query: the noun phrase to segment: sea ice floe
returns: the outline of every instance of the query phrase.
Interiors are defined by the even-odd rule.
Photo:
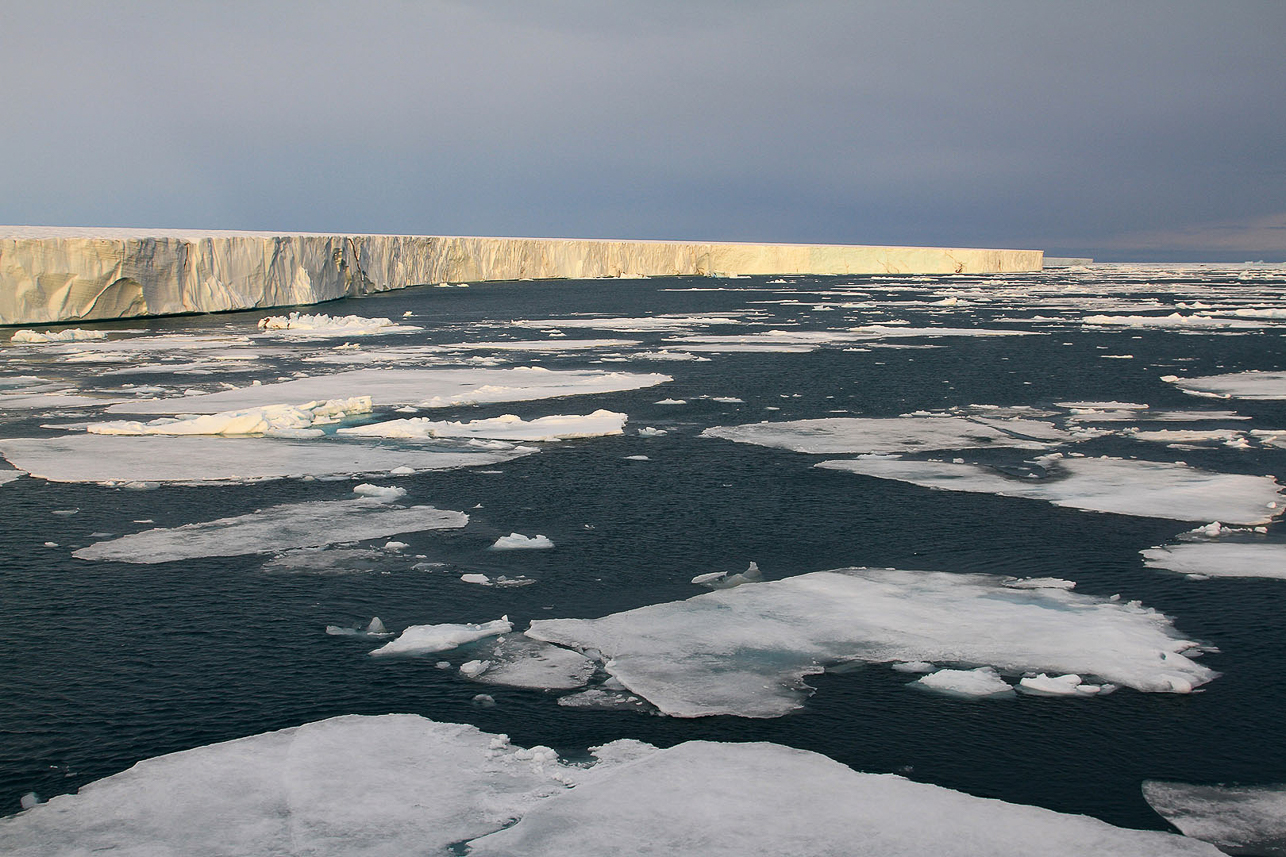
[[[538,351],[560,352],[590,350],[605,348],[627,348],[641,344],[638,340],[620,339],[578,339],[557,338],[544,340],[505,340],[478,342],[463,342],[436,346],[445,351]]]
[[[1086,316],[1082,320],[1085,325],[1099,327],[1161,328],[1210,330],[1245,329],[1258,329],[1269,325],[1264,322],[1211,317],[1199,314],[1185,315],[1177,312],[1164,316],[1130,315],[1098,315]]]
[[[525,421],[513,414],[464,422],[436,421],[426,418],[398,419],[360,426],[339,429],[338,433],[343,435],[417,440],[437,438],[487,438],[511,441],[551,441],[623,434],[624,425],[628,418],[626,414],[600,409],[586,415],[554,415]]]
[[[664,315],[660,316],[597,318],[591,317],[533,320],[516,320],[510,323],[518,327],[542,329],[570,328],[627,332],[671,331],[718,324],[737,323],[743,313],[733,313],[706,315]]]
[[[1141,552],[1148,567],[1168,570],[1179,573],[1207,577],[1249,577],[1286,579],[1286,544],[1278,543],[1214,542],[1192,542],[1147,549]]]
[[[464,527],[469,519],[464,513],[421,506],[402,508],[367,499],[333,501],[316,501],[268,507],[249,514],[170,528],[156,528],[81,548],[72,554],[80,559],[137,563],[155,563],[202,557],[240,555],[385,537],[398,533]]]
[[[25,329],[14,332],[10,338],[10,343],[29,344],[37,344],[101,340],[106,339],[107,334],[103,331],[72,328],[58,331],[37,332],[33,330]]]
[[[1272,505],[1280,500],[1279,485],[1272,477],[1214,473],[1179,464],[1109,458],[1066,458],[1046,463],[1053,475],[1040,479],[1015,478],[983,465],[875,457],[821,462],[818,467],[895,480],[931,488],[1042,500],[1061,506],[1101,512],[1192,521],[1218,520],[1241,524],[1266,524],[1284,510]]]
[[[532,639],[522,634],[508,634],[489,644],[480,644],[479,656],[489,665],[486,670],[471,677],[480,682],[514,687],[567,690],[584,687],[596,670],[597,662],[571,650]]]
[[[1118,828],[1093,818],[978,797],[894,775],[861,773],[816,753],[765,743],[688,742],[664,750],[627,738],[593,749],[593,765],[564,763],[550,747],[522,747],[470,725],[438,723],[409,713],[377,716],[348,715],[145,760],[120,773],[0,821],[0,850],[13,857],[92,853],[344,857],[352,855],[450,854],[585,857],[609,854],[700,854],[706,857],[775,857],[792,854],[856,857],[931,854],[947,857],[1029,857],[1034,847],[1049,857],[1119,854],[1135,857],[1220,856],[1214,846],[1168,833]]]
[[[10,482],[24,475],[23,471],[15,470],[0,470],[0,485]]]
[[[271,316],[259,319],[258,328],[267,333],[278,333],[290,336],[362,336],[399,333],[410,333],[424,330],[420,327],[396,323],[387,318],[366,318],[355,315],[335,317],[324,314],[309,314],[291,311],[287,316]]]
[[[95,434],[126,435],[257,435],[298,437],[315,425],[332,424],[350,416],[372,412],[372,401],[368,395],[350,398],[308,402],[297,405],[278,404],[239,410],[177,418],[159,418],[147,422],[129,421],[109,421],[88,424],[86,431]],[[323,432],[316,430],[307,436],[320,436]]]
[[[399,474],[497,464],[537,451],[529,446],[500,450],[466,450],[442,448],[392,449],[355,441],[344,442],[324,440],[299,441],[273,438],[184,436],[175,437],[88,435],[0,439],[0,452],[14,467],[48,481],[117,484],[136,482],[207,482],[232,483],[272,479],[346,475]]]
[[[923,676],[912,683],[916,687],[949,695],[968,698],[992,697],[1013,694],[1013,688],[992,667],[982,667],[970,670],[946,669],[936,671]]]
[[[1143,797],[1153,809],[1188,837],[1213,844],[1228,854],[1265,855],[1286,855],[1286,785],[1278,784],[1253,786],[1199,785],[1151,780],[1142,783]]]
[[[1043,696],[1060,696],[1091,695],[1102,693],[1105,687],[1111,689],[1111,686],[1094,684],[1083,682],[1081,676],[1074,674],[1051,676],[1044,672],[1034,676],[1023,677],[1018,683],[1018,689],[1029,694]]]
[[[673,380],[668,375],[574,370],[553,370],[540,367],[519,367],[504,369],[362,369],[200,395],[119,403],[108,410],[114,413],[193,414],[245,409],[286,402],[370,396],[375,407],[407,405],[430,408],[460,405],[522,401],[633,390],[652,386]]]
[[[1249,371],[1238,373],[1188,378],[1165,376],[1161,379],[1173,383],[1186,392],[1198,394],[1212,394],[1217,396],[1251,400],[1275,400],[1286,399],[1286,371]]]
[[[832,665],[856,661],[878,663],[925,661],[946,666],[991,666],[1004,675],[1043,672],[1091,676],[1148,692],[1185,692],[1216,677],[1214,672],[1186,656],[1197,644],[1178,637],[1168,617],[1137,604],[1094,598],[1051,586],[1028,590],[1006,587],[1007,579],[990,575],[863,569],[843,569],[748,585],[591,619],[534,620],[526,635],[602,658],[606,670],[632,692],[644,697],[666,714],[683,717],[729,714],[752,717],[777,717],[799,707],[810,691],[803,679]]]
[[[985,447],[1011,447],[1023,449],[1047,449],[1046,437],[1072,438],[1051,424],[1028,420],[981,420],[948,416],[914,416],[887,418],[839,417],[712,427],[703,431],[701,436],[809,453],[830,454],[859,453],[883,453]]]
[[[509,633],[513,627],[506,616],[501,619],[479,624],[472,623],[456,624],[452,623],[417,625],[407,627],[397,638],[370,652],[371,656],[428,654],[451,650],[465,644],[490,637]]]
[[[391,635],[379,617],[373,617],[366,627],[350,627],[331,625],[326,626],[325,633],[332,636],[345,636],[369,638],[383,638]]]
[[[366,482],[353,487],[353,494],[382,502],[394,502],[407,494],[405,489],[393,486],[377,486]]]
[[[491,545],[490,550],[539,549],[548,549],[556,546],[547,536],[539,534],[530,537],[514,532],[507,536],[500,537]]]
[[[727,589],[747,583],[755,583],[763,581],[763,575],[756,563],[752,561],[744,572],[732,574],[726,571],[701,574],[692,578],[691,583],[706,586],[713,589]]]

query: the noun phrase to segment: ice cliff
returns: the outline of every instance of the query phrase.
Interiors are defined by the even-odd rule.
[[[518,238],[367,235],[42,227],[0,227],[0,325],[34,324],[300,305],[429,283],[492,280],[736,274],[882,274],[999,273],[1041,270],[1042,251],[845,245],[770,244]]]

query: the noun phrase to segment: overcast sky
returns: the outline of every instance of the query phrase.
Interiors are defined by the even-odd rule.
[[[935,2],[700,0],[450,2],[446,0],[76,2],[0,0],[0,222],[8,224],[150,226],[262,230],[692,239],[1016,247],[1105,259],[1286,260],[1286,2],[1152,0],[939,0]]]

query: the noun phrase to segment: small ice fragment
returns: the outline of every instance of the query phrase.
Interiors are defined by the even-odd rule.
[[[733,574],[726,572],[717,572],[698,575],[691,579],[692,583],[716,589],[729,589],[747,583],[753,583],[762,581],[762,573],[756,563],[752,561],[744,572]]]
[[[411,626],[405,629],[398,638],[371,652],[371,656],[382,656],[394,654],[424,654],[445,651],[467,643],[512,631],[512,624],[505,615],[501,619],[481,624],[445,624]]]
[[[46,541],[43,546],[53,548],[59,546],[58,543],[50,541]]]
[[[451,668],[451,665],[449,661],[439,661],[435,663],[435,668],[442,670],[447,670]]]
[[[33,791],[22,795],[20,799],[20,805],[23,810],[28,810],[42,803],[43,802],[37,793]]]
[[[907,673],[927,673],[935,670],[936,666],[932,663],[924,661],[912,661],[910,662],[904,662],[894,663],[890,666],[896,671]]]
[[[467,573],[462,575],[460,579],[464,582],[473,584],[484,585],[489,585],[491,581],[487,575],[479,573]]]
[[[495,699],[490,694],[477,694],[471,700],[474,706],[482,708],[490,708],[496,705]]]
[[[399,541],[389,541],[384,546],[384,550],[398,552],[404,550],[409,546],[407,543]]]
[[[481,675],[491,666],[491,662],[486,660],[472,660],[460,665],[459,672],[467,678],[475,678]]]
[[[394,502],[407,494],[406,490],[402,488],[377,486],[369,483],[363,483],[353,487],[353,493],[365,497],[382,502]]]
[[[973,670],[943,669],[924,676],[912,683],[914,686],[954,696],[979,698],[1013,693],[1010,686],[992,667],[983,667]]]
[[[495,550],[530,549],[548,549],[554,547],[554,543],[547,537],[540,534],[530,537],[515,532],[507,536],[498,538],[490,549]]]
[[[1019,687],[1026,692],[1036,695],[1063,696],[1076,694],[1081,683],[1081,676],[1074,674],[1068,674],[1060,676],[1049,676],[1043,672],[1034,677],[1025,677],[1019,681]]]
[[[654,437],[663,435],[667,433],[667,430],[659,429],[652,427],[645,427],[638,430],[638,436],[643,437]]]
[[[372,618],[366,629],[367,634],[373,636],[385,636],[390,634],[386,627],[379,617],[377,616]]]
[[[405,465],[404,465],[394,468],[389,471],[390,475],[411,475],[417,472],[415,469]]]
[[[687,404],[686,400],[670,398],[664,399],[653,403],[659,405],[682,405]]]
[[[626,456],[624,460],[639,461],[647,461],[651,460],[648,455],[636,455]]]

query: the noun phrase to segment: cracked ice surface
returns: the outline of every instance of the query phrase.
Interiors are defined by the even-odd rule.
[[[0,452],[16,468],[52,482],[130,483],[135,482],[214,482],[233,483],[271,479],[368,474],[404,473],[498,464],[536,451],[521,447],[505,450],[469,451],[454,449],[389,449],[357,442],[297,441],[269,438],[196,436],[162,437],[144,436],[79,435],[62,437],[0,439]]]
[[[494,418],[464,422],[446,421],[434,421],[427,418],[401,419],[339,429],[337,433],[341,435],[419,440],[437,438],[482,438],[512,441],[552,441],[622,434],[628,415],[600,409],[586,415],[554,415],[525,421],[517,416],[509,414]]]
[[[931,488],[1042,500],[1061,506],[1101,512],[1192,521],[1221,521],[1240,524],[1266,524],[1284,510],[1278,507],[1280,485],[1271,477],[1213,473],[1178,464],[1107,458],[1067,458],[1059,460],[1054,470],[1059,475],[1040,479],[1014,478],[980,465],[886,458],[822,461],[817,467],[900,481]]]
[[[0,850],[15,857],[107,851],[131,857],[157,854],[336,857],[417,854],[447,857],[465,848],[478,857],[521,854],[527,857],[657,853],[733,857],[912,855],[1027,857],[1038,842],[1040,854],[1055,857],[1090,854],[1219,856],[1212,846],[1164,832],[1120,829],[1092,818],[982,798],[896,776],[860,773],[818,754],[768,743],[689,742],[664,750],[627,738],[593,749],[592,766],[565,764],[549,747],[522,748],[470,725],[444,724],[407,713],[378,716],[349,715],[148,759],[122,772],[0,822]]]
[[[933,416],[928,417],[870,418],[826,418],[713,427],[703,431],[701,436],[792,450],[797,452],[829,454],[858,453],[884,453],[986,447],[1014,447],[1024,449],[1046,449],[1045,439],[1072,440],[1072,435],[1060,431],[1050,423],[1019,419],[979,421],[959,417]]]
[[[108,410],[117,413],[195,414],[245,409],[280,403],[369,396],[375,406],[414,405],[427,408],[469,404],[511,402],[633,390],[652,386],[673,380],[668,375],[592,371],[552,370],[541,367],[520,367],[504,369],[363,369],[201,395],[119,403]]]
[[[1168,570],[1180,573],[1213,577],[1250,577],[1286,579],[1286,544],[1274,543],[1247,543],[1193,542],[1148,549],[1141,552],[1148,567]]]
[[[647,699],[668,715],[690,717],[724,714],[774,718],[799,707],[810,692],[803,679],[839,662],[915,662],[991,666],[1001,673],[1047,672],[1086,675],[1144,691],[1185,693],[1217,675],[1184,654],[1198,645],[1179,637],[1168,617],[1142,606],[1084,596],[1059,587],[1028,589],[1005,587],[1006,579],[992,575],[864,569],[842,569],[747,585],[593,619],[533,620],[527,636],[603,656],[607,670],[632,692]]]
[[[138,563],[155,563],[192,558],[260,553],[384,537],[400,533],[464,527],[469,517],[461,512],[437,509],[431,506],[393,507],[376,500],[364,499],[307,502],[274,506],[250,514],[185,525],[174,528],[156,528],[81,548],[72,554],[79,559]]]
[[[1286,852],[1286,785],[1246,786],[1214,786],[1147,780],[1142,783],[1143,797],[1155,811],[1189,837],[1211,843],[1231,854],[1281,855]]]

